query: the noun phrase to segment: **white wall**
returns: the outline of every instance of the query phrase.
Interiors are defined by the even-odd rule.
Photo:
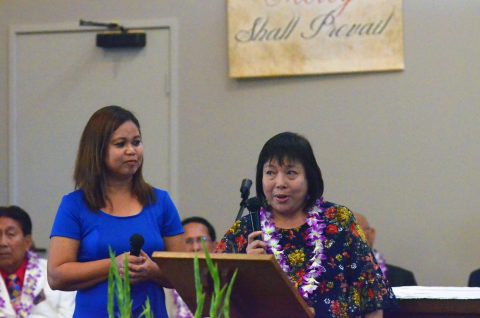
[[[226,1],[174,0],[167,1],[149,0],[132,2],[125,0],[92,1],[55,0],[45,1],[3,0],[0,5],[0,204],[8,204],[7,85],[7,27],[11,24],[57,23],[75,21],[81,18],[92,20],[120,20],[176,18],[179,26],[179,155],[179,197],[175,199],[182,216],[199,214],[209,216],[220,235],[228,228],[238,210],[240,180],[246,177],[254,178],[256,160],[262,144],[275,133],[286,130],[301,132],[311,140],[324,175],[326,187],[325,198],[343,204],[368,216],[371,224],[377,228],[377,246],[390,262],[414,270],[419,283],[425,285],[465,285],[470,271],[480,266],[480,254],[476,243],[480,240],[478,225],[480,217],[476,209],[480,204],[479,188],[480,134],[480,77],[479,58],[480,0],[404,0],[405,59],[406,68],[403,72],[299,77],[278,79],[232,80],[227,75]]]

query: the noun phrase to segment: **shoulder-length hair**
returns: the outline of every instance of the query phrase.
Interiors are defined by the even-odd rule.
[[[291,132],[284,132],[274,136],[265,143],[259,155],[256,172],[256,190],[257,196],[262,202],[266,203],[266,198],[263,189],[262,178],[263,180],[263,172],[265,163],[276,160],[281,166],[286,163],[296,161],[302,164],[304,168],[308,187],[305,208],[307,209],[313,206],[316,200],[323,195],[324,185],[320,169],[315,158],[312,148],[308,140],[301,135]]]
[[[108,147],[111,138],[114,132],[125,122],[130,121],[134,123],[140,132],[140,125],[137,118],[130,111],[118,106],[107,106],[98,110],[91,116],[84,129],[81,137],[78,149],[74,173],[75,189],[81,189],[84,193],[85,200],[90,210],[96,211],[106,206],[108,199],[106,192],[107,169],[105,161]],[[142,173],[143,162],[132,178],[132,185],[131,190],[143,206],[156,201],[152,187],[144,180]]]

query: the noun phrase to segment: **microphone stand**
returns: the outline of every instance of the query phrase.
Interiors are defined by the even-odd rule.
[[[240,208],[238,212],[237,216],[235,220],[236,221],[240,220],[243,214],[244,209],[245,209],[248,196],[248,193],[246,198],[242,194],[242,199],[240,203]]]

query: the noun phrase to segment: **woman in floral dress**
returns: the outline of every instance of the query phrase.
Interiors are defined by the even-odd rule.
[[[314,309],[316,317],[382,317],[384,309],[395,307],[395,296],[384,279],[380,270],[362,232],[349,209],[343,206],[326,201],[322,197],[324,188],[321,173],[309,142],[305,137],[291,132],[285,132],[272,137],[264,146],[259,156],[256,175],[256,188],[257,196],[265,205],[260,211],[261,231],[254,231],[247,215],[237,222],[227,231],[217,248],[217,252],[259,254],[273,254],[283,270],[310,307]]]

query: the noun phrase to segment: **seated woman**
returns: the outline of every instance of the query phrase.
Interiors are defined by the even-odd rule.
[[[217,247],[217,252],[260,254],[266,253],[273,254],[283,270],[310,307],[314,309],[316,317],[382,317],[384,309],[394,307],[395,297],[391,289],[387,285],[360,228],[355,222],[351,211],[346,207],[326,201],[322,197],[324,188],[321,173],[309,142],[302,136],[288,131],[272,137],[264,146],[260,153],[257,165],[256,180],[256,190],[258,198],[264,202],[264,208],[260,209],[261,231],[253,231],[247,215],[236,222],[226,233]]]

